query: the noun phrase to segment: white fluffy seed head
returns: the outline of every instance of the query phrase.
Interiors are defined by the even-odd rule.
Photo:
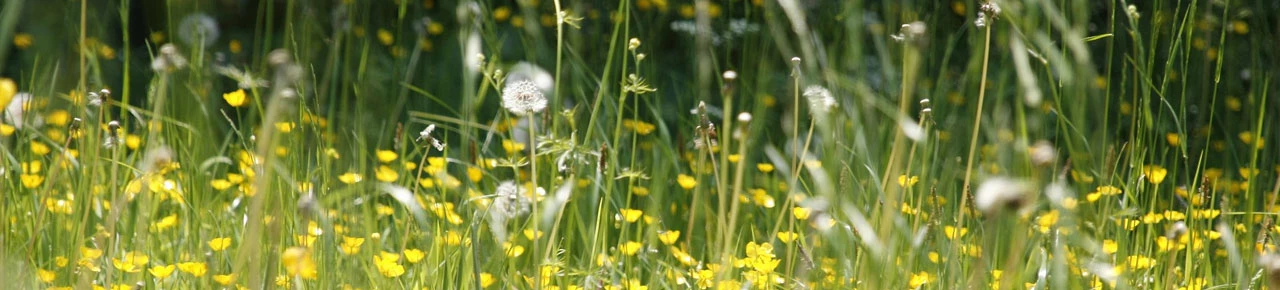
[[[521,116],[540,112],[546,108],[548,101],[538,88],[533,82],[526,80],[512,82],[507,84],[503,90],[502,97],[502,106],[514,114]]]
[[[828,112],[833,108],[837,106],[836,102],[830,91],[822,86],[813,85],[806,88],[803,95],[808,99],[811,111],[815,114],[824,114]]]
[[[994,216],[1004,212],[1012,210],[1014,211],[1019,210],[1026,206],[1030,195],[1033,190],[1032,186],[1028,182],[1005,177],[995,177],[986,180],[979,186],[975,194],[974,199],[975,207],[986,215],[990,216]]]
[[[525,194],[526,190],[518,185],[513,181],[504,181],[499,185],[495,191],[495,195],[490,213],[497,219],[504,220],[521,216],[530,212],[531,201]]]

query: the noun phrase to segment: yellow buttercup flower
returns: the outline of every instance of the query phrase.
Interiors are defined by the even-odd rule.
[[[240,89],[235,91],[223,94],[223,98],[227,103],[229,105],[233,107],[240,107],[244,106],[247,102],[247,97],[245,91],[242,89]]]
[[[1143,167],[1143,173],[1146,177],[1147,180],[1153,184],[1160,184],[1165,178],[1167,174],[1167,170],[1161,166],[1157,165],[1148,165]]]
[[[208,246],[214,251],[221,251],[229,247],[231,243],[231,239],[227,237],[222,237],[220,238],[216,238],[212,239],[208,242]]]
[[[362,246],[365,240],[365,238],[344,236],[342,241],[341,248],[344,254],[348,255],[352,255],[357,253],[361,250],[361,246]]]
[[[148,271],[151,275],[162,279],[167,277],[171,275],[175,271],[176,267],[175,265],[168,265],[166,266],[155,266],[151,267]]]
[[[693,189],[697,184],[697,180],[691,176],[683,174],[679,174],[677,178],[677,183],[683,188],[687,190]]]
[[[228,286],[234,283],[236,279],[236,274],[232,273],[231,274],[217,275],[213,276],[214,281],[224,286]]]
[[[339,181],[346,184],[352,184],[357,183],[363,180],[363,177],[359,173],[349,172],[338,176]]]
[[[792,241],[796,240],[799,236],[799,234],[794,232],[788,231],[784,231],[786,232],[780,232],[777,234],[777,238],[782,242],[786,244],[790,244]]]
[[[632,256],[636,254],[643,246],[641,243],[633,241],[627,241],[618,246],[618,251],[623,254],[628,256]]]
[[[658,234],[659,239],[663,244],[667,245],[671,245],[675,243],[679,239],[681,232],[679,231],[666,231]]]
[[[420,250],[416,249],[406,249],[403,254],[408,262],[413,263],[417,263],[425,257],[425,253]]]
[[[389,150],[376,150],[375,154],[378,160],[383,163],[389,163],[397,159],[399,155],[395,151]]]

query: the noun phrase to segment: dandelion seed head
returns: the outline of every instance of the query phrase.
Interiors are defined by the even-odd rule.
[[[540,112],[546,108],[548,101],[542,93],[532,81],[524,80],[521,80],[506,84],[502,94],[502,106],[514,114],[522,116]]]
[[[217,23],[215,19],[207,14],[203,13],[196,13],[185,16],[179,25],[178,32],[178,37],[186,44],[191,46],[208,47],[217,41],[220,35],[220,31]]]
[[[492,205],[490,212],[494,219],[499,221],[503,221],[528,214],[532,203],[529,197],[525,194],[526,190],[513,181],[504,181],[496,188]]]
[[[830,91],[823,87],[817,85],[813,85],[806,88],[803,95],[808,99],[811,111],[816,114],[824,114],[828,112],[832,109],[837,106],[836,102]]]
[[[187,60],[179,53],[177,47],[171,43],[168,43],[161,46],[159,50],[159,54],[152,60],[151,66],[154,71],[159,72],[170,72],[184,68],[187,64]]]
[[[978,188],[974,197],[974,203],[976,208],[980,211],[989,216],[994,216],[1009,210],[1020,210],[1027,204],[1027,200],[1030,194],[1033,189],[1027,182],[1006,177],[994,177],[983,182]]]

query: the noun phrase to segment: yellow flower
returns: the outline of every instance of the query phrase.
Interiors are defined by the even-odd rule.
[[[290,133],[297,126],[295,122],[278,122],[274,124],[278,132],[283,133]],[[282,155],[284,154],[279,154]]]
[[[245,91],[242,89],[240,89],[235,91],[223,94],[223,98],[227,103],[229,105],[233,107],[241,107],[245,105],[247,99]]]
[[[232,273],[231,274],[217,275],[213,276],[214,281],[224,286],[228,286],[235,282],[236,278],[236,274]]]
[[[119,270],[131,273],[141,271],[143,266],[149,262],[149,256],[135,252],[130,252],[124,255],[124,259],[112,259],[113,265]]]
[[[285,268],[286,272],[291,275],[298,275],[308,279],[314,279],[318,277],[315,264],[311,257],[309,249],[304,247],[290,247],[283,252],[281,256],[281,263]]]
[[[28,189],[34,189],[42,184],[45,178],[41,175],[31,174],[21,174],[20,179],[23,186]]]
[[[1130,256],[1125,259],[1129,267],[1133,269],[1145,269],[1153,267],[1156,263],[1155,259],[1150,258],[1143,256],[1140,255],[1136,256]]]
[[[13,38],[13,43],[16,48],[23,50],[29,48],[33,43],[33,38],[31,34],[25,33],[17,33]],[[0,107],[3,107],[4,102],[0,102]]]
[[[809,209],[802,207],[793,207],[792,210],[792,215],[798,220],[806,220],[810,216],[811,212]]]
[[[918,288],[934,280],[933,276],[926,272],[922,271],[911,275],[909,282],[909,288]]]
[[[691,176],[683,174],[679,174],[677,178],[678,184],[683,188],[687,190],[693,189],[697,184],[697,180]]]
[[[231,243],[231,239],[227,237],[222,237],[220,238],[216,238],[212,239],[208,242],[208,246],[215,252],[224,250],[229,247]]]
[[[389,31],[385,29],[378,29],[377,33],[377,37],[380,43],[384,45],[390,45],[394,43],[394,35]]]
[[[758,164],[757,165],[757,169],[763,173],[770,173],[775,169],[773,165],[774,164],[766,163],[760,163]]]
[[[496,281],[496,280],[491,273],[481,273],[480,276],[480,284],[482,288],[487,288],[497,282]]]
[[[525,147],[525,143],[516,142],[509,140],[502,140],[502,146],[507,153],[508,154],[512,154],[523,151]]]
[[[1181,143],[1181,134],[1175,133],[1167,133],[1165,137],[1167,142],[1170,146],[1179,146]]]
[[[364,238],[344,236],[341,246],[343,253],[347,255],[351,255],[355,254],[359,252],[365,240]]]
[[[50,113],[46,116],[46,120],[48,124],[56,126],[65,126],[70,122],[71,118],[70,114],[65,110],[58,109]]]
[[[1118,245],[1115,241],[1107,239],[1108,240],[1103,240],[1102,245],[1102,249],[1104,253],[1109,254],[1114,254],[1118,249]]]
[[[503,243],[505,255],[509,257],[514,258],[521,256],[524,253],[525,249],[522,245],[514,245],[508,242]]]
[[[643,215],[643,211],[634,209],[621,209],[619,214],[622,219],[629,223],[635,222]]]
[[[628,241],[618,246],[619,252],[625,255],[630,256],[634,255],[641,249],[643,245],[641,243],[633,241]]]
[[[338,176],[339,181],[346,184],[353,184],[362,181],[363,177],[359,173],[349,172]]]
[[[51,150],[47,145],[41,142],[32,142],[30,145],[30,151],[34,154],[39,156],[43,156],[49,153]]]
[[[165,278],[169,276],[173,273],[176,268],[173,264],[165,266],[155,266],[151,267],[148,271],[151,275],[161,279]]]
[[[55,272],[42,269],[36,269],[36,275],[38,279],[42,282],[47,283],[53,282],[57,276]]]
[[[178,217],[177,214],[172,214],[162,218],[157,222],[152,224],[153,229],[157,231],[161,231],[166,230],[173,227],[177,225],[178,221]]]
[[[405,273],[405,268],[398,263],[399,256],[393,253],[387,253],[382,253],[373,257],[375,266],[382,275],[389,278],[399,277]]]
[[[919,180],[918,176],[914,176],[900,175],[898,178],[898,184],[903,187],[910,187],[916,184]]]
[[[967,234],[968,230],[967,228],[958,228],[951,226],[944,226],[944,233],[948,239],[955,239],[963,237]]]
[[[674,244],[678,240],[681,233],[680,231],[666,231],[658,234],[659,239],[663,244],[670,245]]]
[[[375,178],[380,181],[387,182],[394,182],[399,178],[399,174],[395,170],[390,167],[385,165],[380,165],[375,171]]]
[[[395,151],[389,150],[377,150],[375,154],[378,160],[383,163],[389,163],[397,159],[399,155]]]
[[[425,257],[425,253],[420,250],[416,249],[406,249],[403,253],[407,261],[411,263],[417,263]]]
[[[183,272],[190,274],[197,277],[202,277],[207,271],[207,267],[205,263],[199,262],[186,262],[184,263],[178,263],[178,269]]]
[[[1143,167],[1143,173],[1149,181],[1153,184],[1160,184],[1165,178],[1167,174],[1167,170],[1161,166],[1157,165],[1148,165]]]
[[[468,167],[467,170],[467,174],[469,179],[473,182],[479,182],[483,177],[483,172],[480,168],[474,167]]]
[[[799,237],[799,234],[794,232],[788,231],[784,232],[780,232],[777,234],[777,238],[782,242],[786,244],[791,244],[789,243],[795,240]]]
[[[9,103],[18,92],[17,85],[13,80],[6,78],[0,78],[0,108],[7,107]]]

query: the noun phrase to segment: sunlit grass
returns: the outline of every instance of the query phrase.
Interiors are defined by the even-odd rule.
[[[261,1],[252,4],[135,2],[129,0],[35,5],[10,0],[0,10],[0,188],[0,280],[15,288],[572,289],[1188,289],[1280,287],[1280,255],[1276,255],[1280,160],[1271,148],[1279,102],[1271,100],[1274,26],[1266,3],[1178,1],[1157,3],[1017,1],[886,2],[777,0],[461,1]]]

